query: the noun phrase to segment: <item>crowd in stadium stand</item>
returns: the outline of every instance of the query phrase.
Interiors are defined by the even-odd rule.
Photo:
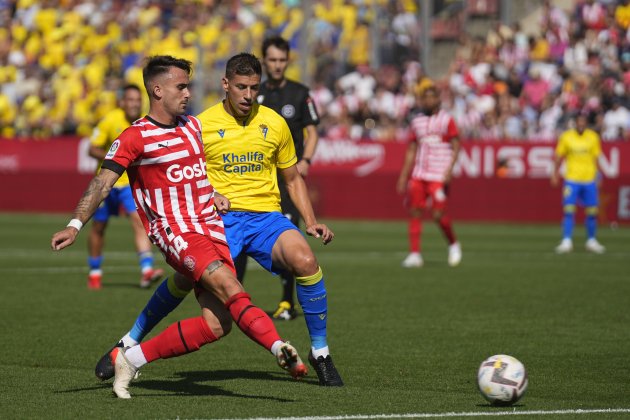
[[[630,0],[577,0],[572,10],[563,10],[544,0],[538,34],[514,25],[497,24],[483,39],[463,35],[447,74],[429,80],[420,62],[418,2],[414,0],[376,0],[368,1],[328,0],[315,2],[311,16],[306,16],[296,0],[246,0],[235,3],[217,0],[62,1],[0,0],[0,137],[48,137],[61,134],[88,135],[99,119],[116,104],[116,92],[126,83],[142,84],[142,58],[155,54],[171,54],[192,60],[198,74],[194,91],[207,94],[194,104],[200,109],[221,100],[220,79],[226,58],[239,51],[252,51],[258,54],[263,37],[269,34],[279,34],[291,41],[293,63],[286,76],[299,80],[300,30],[308,19],[312,28],[308,52],[314,71],[311,93],[322,116],[321,135],[332,138],[403,140],[407,137],[406,122],[416,105],[414,95],[432,83],[441,87],[444,106],[455,115],[463,138],[489,140],[555,140],[577,114],[586,112],[605,140],[630,139]],[[373,63],[374,38],[369,25],[376,18],[389,24],[378,26],[380,64]]]

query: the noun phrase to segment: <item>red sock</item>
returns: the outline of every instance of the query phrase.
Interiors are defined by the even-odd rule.
[[[225,306],[230,312],[238,327],[250,338],[270,351],[273,343],[281,339],[270,317],[263,311],[251,303],[250,296],[246,293],[242,292],[235,295],[228,299]]]
[[[409,222],[408,232],[409,234],[409,246],[411,252],[420,252],[420,238],[422,230],[422,222],[420,218],[411,218]]]
[[[160,358],[164,359],[190,353],[198,350],[202,345],[218,340],[202,317],[197,317],[180,321],[171,325],[165,330],[157,336],[141,344],[141,349],[148,363]]]
[[[456,242],[456,238],[454,233],[450,219],[447,215],[442,215],[438,222],[440,227],[446,238],[450,246]]]

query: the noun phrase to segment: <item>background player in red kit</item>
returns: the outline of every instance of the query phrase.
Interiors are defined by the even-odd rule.
[[[406,193],[405,202],[410,211],[409,232],[409,241],[410,253],[401,264],[405,267],[421,267],[423,263],[421,252],[422,214],[424,209],[430,206],[433,218],[438,224],[449,244],[448,260],[449,266],[456,266],[461,262],[462,254],[460,245],[456,238],[450,219],[446,214],[448,187],[452,177],[452,171],[460,149],[458,129],[452,117],[446,111],[442,110],[438,90],[435,86],[430,86],[421,93],[421,104],[423,112],[412,119],[410,125],[412,136],[397,184],[398,193]]]
[[[177,272],[176,281],[193,281],[202,316],[176,322],[152,339],[128,348],[115,347],[110,354],[115,366],[114,393],[120,398],[130,398],[128,387],[140,367],[156,359],[173,357],[193,352],[229,333],[232,318],[246,335],[276,356],[280,366],[289,370],[296,379],[304,376],[307,370],[293,347],[281,340],[270,318],[259,308],[252,305],[250,298],[236,278],[225,236],[224,226],[218,211],[228,211],[229,201],[218,194],[215,204],[215,192],[207,177],[200,122],[194,117],[184,115],[190,97],[189,86],[192,68],[190,62],[168,56],[157,56],[149,59],[143,71],[144,83],[150,98],[150,113],[125,130],[112,145],[104,160],[98,175],[93,178],[75,210],[74,217],[65,229],[53,235],[51,245],[54,250],[60,250],[72,244],[83,224],[87,222],[122,173],[127,171],[139,214],[151,241],[161,249],[167,261]]]

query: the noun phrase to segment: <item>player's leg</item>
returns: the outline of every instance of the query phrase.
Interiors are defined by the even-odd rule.
[[[577,202],[578,189],[576,184],[568,181],[564,183],[563,192],[563,210],[562,233],[562,241],[555,249],[556,253],[561,254],[571,252],[573,249],[572,239],[575,220],[575,214]]]
[[[111,353],[111,358],[115,364],[115,379],[113,385],[113,391],[120,398],[130,398],[128,388],[131,381],[142,366],[158,359],[165,359],[195,352],[204,345],[217,340],[231,331],[231,319],[229,314],[225,309],[221,301],[208,291],[200,290],[197,297],[202,310],[202,316],[183,320],[170,325],[163,332],[151,339],[141,344],[137,344],[129,348],[115,348]]]
[[[102,280],[102,273],[103,251],[105,239],[105,233],[110,213],[108,203],[111,199],[107,197],[95,212],[92,218],[92,222],[87,241],[88,247],[88,264],[89,268],[88,281],[87,285],[89,289],[97,290],[101,288]]]
[[[158,268],[154,268],[154,259],[152,251],[152,245],[147,235],[144,227],[136,209],[135,203],[133,199],[132,191],[130,187],[120,188],[119,195],[119,200],[125,211],[128,216],[134,235],[134,240],[141,272],[141,276],[139,284],[141,288],[149,288],[155,282],[159,281],[164,276],[164,270]]]
[[[284,270],[279,273],[282,289],[282,296],[280,301],[272,316],[274,319],[285,320],[291,320],[296,318],[296,314],[294,298],[295,290],[295,276],[288,270]],[[286,186],[284,182],[280,182],[282,212],[299,230],[300,222],[300,214],[298,210],[291,200],[289,195],[286,191]]]
[[[596,183],[594,182],[582,186],[582,189],[580,193],[581,199],[585,207],[585,223],[587,238],[585,245],[586,250],[594,253],[601,254],[605,252],[605,247],[599,243],[596,238],[598,210],[598,191]]]
[[[421,267],[423,263],[421,252],[422,218],[423,211],[426,204],[425,194],[422,182],[418,180],[409,180],[407,192],[405,199],[405,204],[409,211],[408,232],[409,253],[403,261],[402,266],[408,268],[417,267]]]
[[[193,287],[193,283],[185,276],[176,271],[174,275],[163,281],[150,298],[147,304],[135,321],[131,330],[124,335],[114,347],[125,347],[139,343],[159,322],[180,304]],[[224,217],[226,229],[226,235],[230,244],[232,255],[239,255],[243,247],[243,233],[244,227],[240,223],[239,217],[229,217]],[[95,371],[97,377],[105,381],[114,375],[113,365],[108,352],[98,361]],[[228,235],[228,226],[232,227]]]
[[[244,278],[247,266],[247,262],[248,258],[246,254],[245,253],[241,253],[233,259],[235,267],[237,279],[242,283],[244,282]]]
[[[129,347],[133,346],[141,342],[144,338],[158,323],[178,306],[193,288],[193,284],[191,280],[176,271],[173,275],[164,280],[152,295],[147,303],[134,322],[132,327],[109,351],[104,354],[98,362],[95,368],[95,375],[102,380],[107,380],[114,376],[114,361],[111,356],[113,349]]]
[[[327,340],[327,320],[328,316],[327,297],[323,273],[310,247],[300,232],[295,229],[286,229],[278,238],[273,245],[272,258],[274,266],[283,266],[292,272],[295,276],[297,297],[302,309],[311,341],[311,351],[309,355],[309,361],[316,370],[320,384],[324,386],[342,386],[343,382],[332,360]]]
[[[433,218],[438,225],[448,243],[448,264],[451,266],[456,266],[461,262],[462,256],[461,246],[457,240],[450,218],[446,213],[447,203],[447,196],[446,191],[442,183],[433,182],[429,184],[429,190],[432,201],[432,214]]]

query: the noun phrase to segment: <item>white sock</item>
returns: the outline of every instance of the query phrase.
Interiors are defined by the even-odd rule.
[[[326,357],[330,354],[328,345],[325,347],[318,349],[311,348],[311,352],[316,360],[319,356]]]
[[[139,344],[136,340],[131,337],[129,332],[123,337],[122,337],[120,341],[122,341],[123,345],[123,347],[132,347],[138,344]]]
[[[141,345],[135,345],[125,351],[125,356],[130,363],[137,368],[139,368],[148,363],[141,349]]]
[[[273,343],[271,347],[271,353],[275,356],[281,345],[285,343],[284,342],[280,340],[278,340]]]

